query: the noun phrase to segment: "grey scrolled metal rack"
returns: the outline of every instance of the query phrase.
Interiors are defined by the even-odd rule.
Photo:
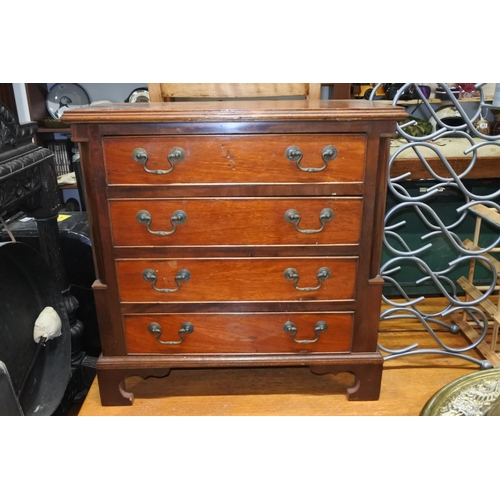
[[[488,331],[488,318],[480,304],[491,295],[497,286],[498,270],[485,253],[500,246],[500,225],[494,241],[483,248],[465,246],[456,232],[470,213],[480,205],[500,211],[498,203],[500,190],[487,194],[472,193],[463,181],[476,165],[480,148],[491,146],[500,147],[500,135],[492,136],[484,134],[474,126],[474,122],[483,116],[492,106],[486,103],[482,84],[475,84],[479,95],[476,111],[467,113],[460,102],[446,84],[439,84],[446,92],[450,103],[455,107],[463,122],[458,125],[443,122],[431,103],[416,83],[406,83],[397,92],[393,100],[395,106],[404,93],[414,89],[420,110],[436,122],[435,129],[426,135],[417,137],[407,133],[408,127],[417,124],[414,120],[397,126],[398,136],[406,141],[391,154],[388,165],[389,172],[388,189],[396,200],[396,205],[386,211],[384,233],[384,245],[389,257],[381,266],[381,273],[385,281],[400,296],[389,298],[384,291],[383,299],[387,307],[381,314],[381,320],[410,318],[418,320],[436,343],[436,348],[421,348],[417,343],[395,350],[379,344],[379,348],[386,360],[409,355],[432,354],[455,356],[477,364],[482,368],[492,368],[490,360],[480,360],[470,355],[471,351],[484,341]],[[396,176],[391,176],[392,167],[399,156],[410,147],[427,170],[432,185],[421,194],[410,193],[405,182],[411,172]],[[422,277],[415,280],[415,285],[431,285],[435,291],[446,299],[446,304],[441,311],[425,311],[425,294],[412,298],[398,278],[398,273],[408,265]],[[474,298],[450,276],[457,267],[479,262],[490,272],[491,281],[481,288],[481,293]],[[452,136],[466,138],[471,146],[463,151],[464,158],[470,158],[470,162],[463,172],[458,174],[434,141]],[[444,190],[453,190],[463,201],[452,221],[446,221],[430,206],[429,201]],[[460,333],[461,327],[456,315],[474,326],[477,335],[474,341],[462,348],[451,348],[435,329],[445,330],[452,334]],[[422,245],[414,249],[399,231],[406,225],[405,215],[411,212],[418,217],[426,231],[421,237]],[[446,241],[455,255],[444,269],[433,269],[427,258],[433,250],[433,240]],[[437,175],[424,154],[425,148],[430,150],[439,158],[448,175]],[[378,84],[371,94],[373,98],[382,84]]]

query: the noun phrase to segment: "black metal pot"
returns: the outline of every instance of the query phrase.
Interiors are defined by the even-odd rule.
[[[6,243],[0,245],[0,360],[6,365],[14,391],[22,409],[23,415],[52,415],[62,400],[70,375],[70,327],[64,300],[50,269],[44,261],[40,254],[27,245],[20,243]],[[62,335],[49,341],[42,348],[33,339],[33,330],[35,321],[43,309],[48,306],[53,307],[60,316],[62,324]],[[0,416],[2,413],[2,398],[6,395],[0,394]]]

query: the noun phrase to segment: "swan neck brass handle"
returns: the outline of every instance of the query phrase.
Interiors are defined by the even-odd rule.
[[[151,283],[153,290],[163,293],[172,293],[178,291],[181,287],[181,283],[186,282],[190,280],[191,276],[189,271],[184,269],[179,270],[175,278],[174,279],[177,285],[177,287],[173,289],[163,288],[157,288],[156,285],[157,280],[157,276],[155,271],[151,269],[144,270],[142,275],[144,280]]]
[[[178,210],[169,218],[173,228],[171,231],[155,231],[151,230],[150,226],[152,222],[152,218],[150,213],[146,210],[141,210],[136,214],[136,218],[139,223],[145,225],[149,233],[154,235],[161,236],[167,236],[173,234],[176,230],[178,225],[184,224],[187,220],[187,216],[185,212],[181,210]]]
[[[321,211],[319,218],[321,225],[320,229],[310,229],[308,230],[304,229],[300,229],[298,226],[301,220],[300,214],[294,209],[290,209],[286,211],[284,217],[286,221],[291,224],[294,224],[297,231],[303,234],[315,234],[320,232],[325,229],[325,224],[333,220],[334,216],[333,210],[329,208],[326,208]]]
[[[177,345],[182,344],[185,339],[185,335],[191,334],[194,330],[194,326],[188,322],[184,323],[181,327],[177,332],[180,338],[180,341],[167,341],[161,340],[162,330],[161,326],[158,323],[154,322],[148,325],[148,329],[151,334],[156,335],[156,339],[160,344],[167,345]]]
[[[137,148],[133,150],[132,155],[133,160],[141,164],[145,172],[151,174],[160,175],[167,174],[173,171],[175,163],[179,163],[183,161],[186,155],[183,149],[179,147],[173,147],[167,156],[167,160],[170,165],[170,168],[166,170],[151,170],[147,168],[148,155],[145,149],[141,148]]]
[[[301,344],[309,344],[317,342],[321,333],[325,332],[328,328],[327,322],[322,321],[318,321],[315,326],[314,329],[315,338],[311,340],[299,340],[295,337],[298,333],[298,330],[295,324],[291,321],[287,321],[283,326],[284,332],[291,335],[294,342]]]
[[[321,288],[323,280],[329,279],[331,274],[330,270],[326,267],[321,267],[318,271],[316,276],[319,284],[315,287],[298,287],[297,284],[300,278],[300,277],[296,269],[292,268],[287,268],[284,272],[284,278],[290,281],[294,281],[294,286],[298,291],[307,292],[315,291]]]
[[[323,166],[319,168],[309,168],[301,166],[300,163],[303,157],[303,154],[299,148],[295,146],[290,146],[285,150],[285,155],[288,160],[296,163],[297,168],[304,172],[319,172],[324,170],[327,166],[328,162],[334,159],[337,155],[337,149],[333,146],[330,145],[323,148],[322,154],[322,158],[324,162]]]

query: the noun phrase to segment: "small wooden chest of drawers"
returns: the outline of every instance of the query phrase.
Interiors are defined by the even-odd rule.
[[[65,112],[64,119],[72,124],[72,139],[79,143],[97,276],[94,288],[102,347],[97,369],[102,405],[133,404],[133,395],[125,390],[124,380],[130,376],[164,376],[173,368],[257,366],[309,366],[314,373],[353,372],[356,382],[348,391],[349,399],[364,400],[379,398],[383,359],[376,349],[383,282],[379,275],[385,202],[389,137],[395,132],[395,122],[407,116],[401,108],[366,101],[256,101],[233,102],[97,105]]]

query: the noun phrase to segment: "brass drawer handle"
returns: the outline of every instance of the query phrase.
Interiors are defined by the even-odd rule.
[[[161,340],[162,330],[161,326],[157,323],[154,322],[149,324],[148,329],[150,333],[157,336],[156,340],[161,344],[166,345],[178,345],[182,343],[185,339],[184,335],[190,334],[194,331],[194,327],[191,323],[187,322],[182,325],[178,332],[180,339],[179,341],[165,341]]]
[[[296,269],[292,268],[287,268],[284,272],[284,278],[290,281],[294,281],[294,287],[299,291],[308,292],[317,290],[321,288],[322,282],[330,277],[330,271],[327,267],[323,267],[318,270],[317,274],[317,278],[319,283],[317,287],[304,287],[302,288],[297,286],[298,280],[299,282],[300,277]]]
[[[173,147],[167,156],[167,159],[171,167],[167,170],[152,170],[148,169],[146,165],[148,160],[148,156],[146,150],[142,148],[137,148],[132,152],[132,156],[133,160],[141,164],[143,168],[147,173],[159,175],[170,173],[174,169],[175,163],[179,163],[183,161],[185,157],[185,153],[183,149],[178,147]]]
[[[295,162],[297,166],[301,171],[308,172],[319,172],[324,170],[327,166],[328,162],[334,159],[337,155],[337,151],[335,147],[330,145],[323,148],[322,156],[324,163],[323,167],[317,168],[309,168],[303,167],[299,164],[303,157],[301,150],[295,146],[291,146],[286,149],[285,154],[286,158],[290,161]]]
[[[315,326],[314,330],[315,338],[312,340],[297,340],[296,337],[298,330],[295,324],[291,321],[287,321],[283,326],[283,330],[288,334],[291,334],[294,342],[301,344],[309,344],[317,342],[319,339],[320,334],[326,331],[328,327],[327,323],[323,321],[318,321]]]
[[[301,220],[301,217],[297,211],[293,209],[286,210],[284,217],[286,221],[291,224],[294,224],[297,231],[304,234],[313,234],[318,233],[324,230],[326,223],[332,221],[334,217],[334,212],[330,208],[326,208],[321,211],[319,218],[321,224],[321,228],[314,230],[304,230],[299,228],[298,226]]]
[[[177,288],[173,289],[163,288],[157,288],[156,286],[157,276],[155,271],[151,269],[147,269],[143,271],[143,279],[148,282],[152,282],[152,287],[155,291],[163,293],[172,293],[178,291],[181,287],[181,282],[186,282],[190,280],[191,276],[189,271],[184,269],[179,270],[175,278],[174,279],[177,284]]]
[[[161,236],[167,236],[172,234],[177,230],[177,225],[184,224],[187,220],[187,216],[185,212],[181,210],[175,211],[173,215],[170,217],[170,221],[173,227],[172,231],[154,231],[149,228],[152,222],[152,218],[150,213],[145,210],[141,210],[136,214],[136,218],[138,222],[146,226],[148,232],[154,235]]]

